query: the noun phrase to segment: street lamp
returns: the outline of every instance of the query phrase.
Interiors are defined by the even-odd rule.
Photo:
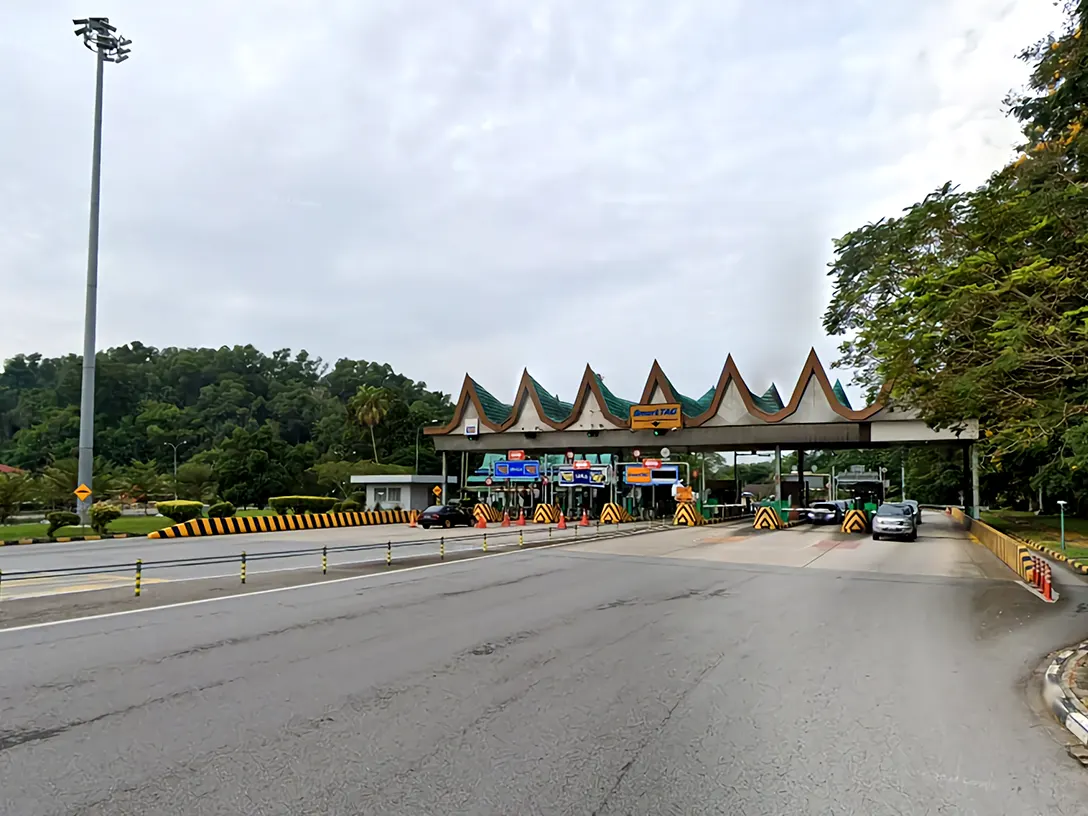
[[[93,456],[96,310],[97,298],[102,111],[104,64],[108,62],[121,63],[129,58],[131,41],[118,34],[116,29],[104,16],[73,20],[76,36],[82,37],[85,47],[96,53],[96,83],[94,117],[86,293],[78,459],[78,480],[80,485],[93,489]],[[88,493],[87,499],[79,499],[79,510],[83,524],[87,523],[91,497]]]
[[[1066,550],[1066,546],[1064,524],[1064,509],[1067,503],[1065,500],[1058,500],[1057,503],[1060,508],[1060,538],[1061,548],[1063,552]]]
[[[419,446],[422,430],[426,427],[438,424],[440,420],[434,419],[418,427],[417,431],[415,451],[415,474],[419,476]]]
[[[177,452],[178,448],[186,443],[184,440],[176,444],[167,442],[163,444],[172,448],[173,450],[173,475],[174,499],[176,502],[178,498],[177,489],[177,470],[178,466],[177,461]]]

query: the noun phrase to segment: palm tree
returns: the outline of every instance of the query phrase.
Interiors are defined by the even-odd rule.
[[[390,392],[386,389],[372,386],[360,386],[356,393],[348,402],[348,413],[355,421],[369,429],[374,455],[374,462],[379,463],[378,451],[373,427],[381,423],[391,408],[392,400]]]

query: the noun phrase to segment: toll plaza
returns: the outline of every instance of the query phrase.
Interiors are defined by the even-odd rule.
[[[744,453],[775,452],[775,494],[761,503],[778,509],[805,507],[833,491],[860,504],[879,504],[887,487],[882,473],[874,482],[869,474],[810,474],[805,470],[804,451],[843,448],[875,448],[904,445],[943,445],[961,448],[970,482],[963,487],[971,513],[978,514],[977,420],[965,419],[954,428],[932,429],[913,412],[894,404],[885,388],[871,405],[854,409],[839,382],[831,382],[814,350],[810,352],[787,402],[773,384],[760,395],[749,389],[731,357],[727,358],[717,382],[697,399],[678,392],[655,360],[638,400],[627,400],[612,393],[588,364],[573,398],[568,402],[549,392],[524,370],[511,404],[502,402],[467,374],[448,425],[425,429],[443,458],[443,477],[460,454],[461,484],[489,505],[528,511],[541,504],[561,508],[565,514],[603,514],[608,506],[618,506],[635,518],[665,517],[688,501],[708,515],[754,507],[754,496],[741,497],[738,484],[730,495],[707,488],[704,468],[696,476],[688,462],[674,457],[710,451]],[[797,450],[799,478],[781,474],[781,451]],[[469,457],[483,465],[468,473]]]

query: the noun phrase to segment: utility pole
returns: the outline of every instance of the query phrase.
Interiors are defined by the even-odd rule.
[[[185,441],[177,443],[164,443],[164,445],[171,447],[173,450],[173,492],[175,502],[178,498],[177,487],[177,471],[178,467],[177,458],[177,453],[178,447],[185,444]]]
[[[85,318],[78,457],[78,484],[93,490],[93,447],[97,292],[102,121],[104,66],[106,62],[120,63],[128,59],[131,41],[120,36],[106,17],[93,17],[72,21],[76,28],[75,34],[83,39],[85,47],[96,53],[96,82],[93,133],[90,209],[86,285]],[[86,499],[79,499],[79,514],[84,525],[88,523],[89,509],[93,497],[89,494]]]

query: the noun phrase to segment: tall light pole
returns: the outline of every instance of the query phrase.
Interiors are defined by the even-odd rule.
[[[1061,549],[1064,553],[1066,549],[1064,518],[1064,509],[1067,503],[1065,500],[1058,500],[1057,503],[1060,508],[1060,541]]]
[[[419,476],[419,445],[422,432],[424,428],[433,425],[438,424],[439,420],[435,419],[423,424],[418,427],[417,432],[415,450],[415,474]]]
[[[178,498],[177,489],[177,471],[178,467],[177,458],[177,451],[179,447],[185,444],[185,440],[176,444],[167,442],[163,444],[172,448],[173,450],[173,487],[174,499],[176,502]]]
[[[96,83],[94,117],[86,292],[78,461],[78,484],[93,490],[93,456],[96,323],[102,120],[104,63],[109,62],[119,63],[128,59],[131,41],[120,36],[106,17],[92,17],[73,21],[76,28],[75,34],[83,39],[84,46],[96,53]],[[87,523],[92,496],[88,495],[86,499],[79,499],[79,511],[83,525]]]

